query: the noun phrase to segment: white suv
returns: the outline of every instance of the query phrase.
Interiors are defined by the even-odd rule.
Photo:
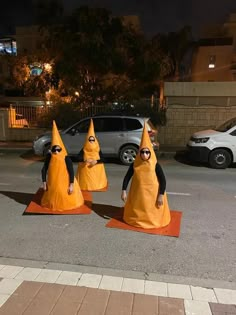
[[[144,122],[147,121],[148,132],[153,145],[154,150],[157,151],[159,146],[155,139],[157,131],[153,126],[149,118],[145,117],[133,116],[111,115],[100,115],[98,116],[88,117],[81,120],[68,128],[61,131],[60,134],[65,145],[68,153],[71,156],[76,156],[84,144],[85,139],[89,126],[91,117],[93,120],[95,132],[99,142],[104,157],[114,157],[119,158],[122,164],[128,165],[133,162],[137,153],[141,139]],[[33,143],[33,150],[36,155],[46,155],[51,145],[51,131],[36,138]]]
[[[209,163],[212,168],[223,169],[228,167],[231,163],[236,162],[236,117],[225,122],[213,130],[205,130],[194,133],[191,137],[187,145],[189,156],[192,160]]]

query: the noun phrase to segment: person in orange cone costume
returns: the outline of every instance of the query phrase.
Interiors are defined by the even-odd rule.
[[[44,191],[41,201],[41,207],[52,209],[50,210],[65,211],[70,210],[78,208],[84,204],[84,200],[78,183],[74,176],[73,165],[71,159],[67,156],[67,152],[61,138],[56,125],[55,121],[53,121],[52,136],[52,148],[51,152],[47,155],[42,172],[43,187]],[[46,174],[48,170],[48,178],[46,183]]]
[[[89,128],[83,148],[79,154],[79,162],[76,177],[82,190],[92,191],[107,190],[108,183],[104,165],[103,161],[101,158],[101,152],[100,147],[95,135],[93,120],[91,118]]]
[[[171,218],[167,198],[165,190],[166,186],[165,176],[160,165],[157,162],[156,156],[154,151],[147,130],[145,123],[143,130],[143,132],[138,154],[136,156],[134,163],[129,168],[123,182],[121,198],[125,202],[123,220],[128,224],[135,227],[140,227],[145,229],[160,228],[169,225]],[[129,181],[132,176],[132,180],[129,192],[127,198],[126,189]]]

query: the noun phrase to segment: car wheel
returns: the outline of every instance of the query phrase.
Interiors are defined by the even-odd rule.
[[[128,145],[124,147],[123,147],[120,152],[120,159],[121,163],[125,165],[129,165],[133,163],[135,159],[136,155],[138,151],[138,148],[132,145]]]
[[[222,149],[216,149],[210,153],[209,159],[209,163],[212,168],[220,169],[224,169],[228,167],[231,164],[232,160],[230,153],[226,150]]]
[[[45,157],[48,153],[51,147],[51,143],[47,143],[49,144],[46,144],[43,150],[43,156]]]

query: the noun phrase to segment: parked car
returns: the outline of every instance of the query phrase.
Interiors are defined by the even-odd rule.
[[[145,120],[147,123],[148,131],[155,151],[159,149],[159,145],[155,140],[157,131],[152,124],[149,118],[145,117],[114,115],[98,115],[100,116],[88,117],[83,119],[64,130],[60,131],[61,136],[68,153],[71,156],[76,156],[84,144],[91,118],[93,119],[95,132],[101,147],[104,157],[112,157],[119,158],[123,164],[128,165],[133,162],[137,153],[141,139],[144,122]],[[45,156],[47,153],[51,145],[51,133],[49,132],[37,137],[33,142],[33,149],[35,154],[38,155]]]
[[[187,145],[188,150],[190,159],[201,162],[205,162],[209,163],[212,168],[221,169],[227,168],[231,163],[236,162],[236,117],[225,122],[213,130],[205,130],[194,133],[191,137]]]

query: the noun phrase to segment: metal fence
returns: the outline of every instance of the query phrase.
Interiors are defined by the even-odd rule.
[[[20,103],[11,104],[9,108],[9,128],[27,128],[42,127],[42,122],[47,115],[51,114],[55,111],[55,107],[46,104],[33,105],[29,103],[24,104]],[[142,99],[131,104],[118,104],[114,103],[111,105],[98,106],[94,105],[76,108],[75,113],[78,120],[83,118],[105,113],[113,113],[117,112],[132,113],[145,112],[146,109],[147,113],[151,108],[159,110],[156,103],[151,103],[151,99]]]

